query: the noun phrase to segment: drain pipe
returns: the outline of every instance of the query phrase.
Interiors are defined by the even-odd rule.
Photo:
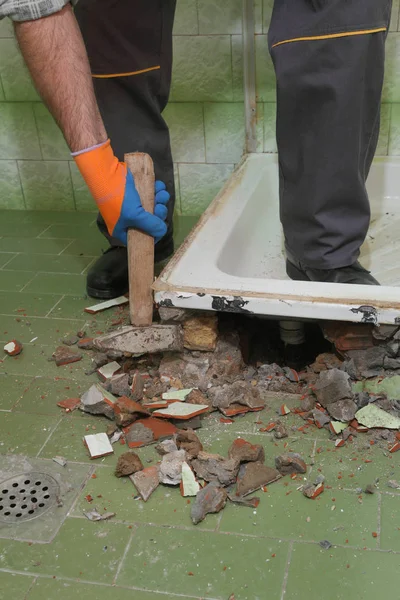
[[[290,321],[282,320],[279,322],[280,330],[280,335],[282,342],[286,345],[300,345],[305,343],[305,330],[304,323],[297,321]]]
[[[242,0],[243,9],[242,24],[243,52],[244,82],[244,99],[245,121],[245,153],[255,153],[257,148],[256,125],[257,116],[256,97],[256,79],[255,56],[255,27],[254,0]]]

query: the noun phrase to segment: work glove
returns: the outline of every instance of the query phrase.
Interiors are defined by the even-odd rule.
[[[92,195],[105,222],[110,235],[119,239],[123,244],[127,245],[127,232],[129,228],[136,228],[152,236],[157,243],[167,232],[165,221],[168,211],[167,206],[170,196],[164,183],[160,181],[155,181],[155,201],[154,214],[145,211],[135,186],[134,178],[124,162],[119,162],[115,156],[109,140],[103,144],[72,154],[77,165]]]

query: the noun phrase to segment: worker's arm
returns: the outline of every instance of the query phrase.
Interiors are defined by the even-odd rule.
[[[106,223],[109,232],[126,244],[128,228],[133,227],[143,230],[158,240],[166,233],[165,221],[167,214],[166,204],[170,198],[163,183],[157,181],[156,190],[155,215],[144,212],[132,177],[125,164],[118,161],[113,152],[96,102],[88,58],[82,37],[70,4],[66,4],[66,0],[48,0],[40,3],[35,0],[26,0],[23,14],[18,8],[23,4],[14,0],[0,0],[0,17],[9,5],[14,9],[9,13],[15,23],[16,35],[24,58],[38,92],[60,127],[69,146],[76,163],[92,194]],[[48,7],[53,4],[57,9],[47,16],[36,13],[43,5]]]

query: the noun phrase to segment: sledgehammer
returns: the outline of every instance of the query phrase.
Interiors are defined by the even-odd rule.
[[[131,326],[121,328],[113,333],[99,337],[94,340],[94,346],[101,351],[114,350],[130,353],[137,355],[169,351],[179,351],[183,349],[183,335],[180,327],[176,325],[161,325],[152,323],[153,313],[153,294],[152,287],[154,279],[154,240],[152,236],[132,228],[128,233],[128,261],[130,316]],[[127,153],[124,158],[126,163],[132,174],[144,209],[149,212],[154,213],[155,178],[153,162],[148,153]]]

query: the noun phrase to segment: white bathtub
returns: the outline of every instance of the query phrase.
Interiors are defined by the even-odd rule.
[[[373,217],[369,233],[362,250],[361,262],[382,283],[381,287],[291,281],[286,277],[282,230],[279,220],[277,159],[275,155],[251,154],[246,157],[154,284],[156,301],[162,304],[190,308],[250,313],[285,318],[342,320],[392,324],[400,322],[400,158],[376,158],[368,182]]]

